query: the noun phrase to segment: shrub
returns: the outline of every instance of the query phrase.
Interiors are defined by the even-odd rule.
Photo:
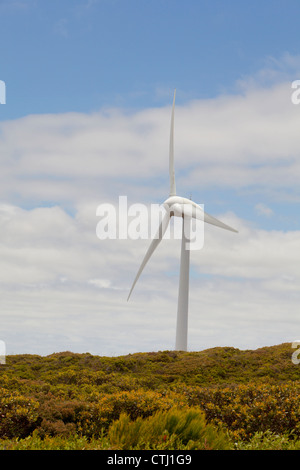
[[[30,434],[35,428],[39,424],[38,413],[37,411],[39,406],[38,402],[30,398],[22,396],[16,392],[12,392],[5,389],[0,389],[0,437],[3,438],[24,437]]]
[[[211,425],[206,423],[204,414],[200,409],[196,408],[184,409],[173,408],[167,411],[160,411],[149,417],[144,419],[140,417],[133,421],[127,414],[122,413],[119,419],[112,423],[108,432],[108,439],[110,443],[114,448],[126,450],[139,449],[158,449],[162,450],[167,449],[174,450],[183,449],[194,450],[192,449],[211,450],[230,449],[230,443],[225,434]]]
[[[125,413],[133,420],[139,417],[144,418],[150,416],[159,410],[167,410],[174,406],[182,406],[186,404],[186,400],[178,394],[171,392],[167,394],[141,389],[133,391],[123,391],[101,397],[96,404],[92,404],[79,414],[78,431],[82,434],[88,436],[97,436],[102,432],[102,428],[107,429],[112,422],[120,417],[121,413]]]
[[[86,404],[77,400],[61,401],[51,399],[42,403],[41,404],[39,410],[40,422],[38,429],[39,434],[42,438],[46,435],[51,436],[58,436],[56,435],[67,436],[73,434],[77,429],[77,419],[80,412],[86,408]]]
[[[235,439],[250,439],[255,433],[260,432],[270,431],[276,434],[280,434],[289,433],[293,431],[296,437],[300,437],[300,428],[299,383],[291,383],[274,385],[251,384],[245,385],[240,385],[236,386],[212,389],[199,389],[189,394],[189,404],[200,406],[205,412],[208,421],[218,424],[223,423],[231,432]]]
[[[109,449],[109,445],[107,439],[103,437],[102,439],[94,440],[89,439],[84,436],[82,437],[75,435],[67,438],[62,436],[46,436],[42,439],[36,430],[33,434],[23,439],[0,440],[0,450],[104,450]]]
[[[279,435],[269,431],[264,432],[259,432],[255,433],[251,439],[247,441],[240,441],[236,443],[234,447],[237,450],[300,450],[300,441],[292,438],[292,434],[283,434]]]

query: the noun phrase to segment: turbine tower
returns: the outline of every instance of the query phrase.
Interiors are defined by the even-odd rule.
[[[188,247],[190,224],[192,219],[197,219],[224,229],[237,233],[237,231],[210,215],[204,212],[201,206],[189,199],[183,197],[177,196],[176,191],[174,163],[174,115],[176,91],[175,89],[174,94],[171,118],[169,153],[169,166],[170,188],[169,197],[164,201],[163,205],[165,211],[157,233],[150,245],[135,278],[127,299],[128,302],[135,285],[148,261],[164,236],[170,220],[172,216],[180,217],[183,219],[182,228],[181,253],[177,316],[176,335],[175,350],[187,351],[188,321],[189,274],[190,256],[190,251]]]

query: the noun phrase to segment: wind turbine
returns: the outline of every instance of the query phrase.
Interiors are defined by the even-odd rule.
[[[182,227],[181,255],[177,314],[176,337],[175,350],[187,351],[188,312],[189,280],[190,250],[186,247],[189,240],[189,229],[191,219],[197,219],[224,229],[237,233],[237,231],[210,215],[204,212],[201,206],[190,199],[182,197],[176,195],[176,190],[174,164],[174,117],[176,90],[175,89],[174,94],[171,118],[169,154],[169,164],[170,190],[169,197],[164,201],[163,205],[166,210],[161,222],[157,233],[150,245],[135,278],[127,299],[128,302],[135,285],[148,261],[164,236],[170,220],[172,216],[182,217],[183,220]],[[184,224],[186,218],[189,224]]]

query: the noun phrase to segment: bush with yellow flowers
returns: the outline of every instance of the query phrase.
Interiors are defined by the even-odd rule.
[[[247,385],[237,385],[228,387],[206,388],[195,389],[189,396],[189,403],[200,406],[205,412],[206,418],[211,422],[224,425],[231,431],[236,438],[248,439],[256,433],[270,430],[275,433],[290,433],[299,438],[300,436],[300,404],[299,399],[300,383],[291,383],[278,384],[276,385],[251,383]]]
[[[130,419],[134,420],[138,418],[145,418],[150,416],[159,410],[164,412],[175,406],[183,406],[187,404],[186,398],[173,392],[165,393],[161,393],[150,390],[145,390],[140,388],[132,391],[125,391],[104,395],[95,403],[89,404],[87,408],[81,412],[78,418],[78,432],[87,436],[97,436],[101,434],[103,429],[107,429],[112,422],[120,417],[121,413],[126,413]]]
[[[24,437],[34,430],[37,425],[39,420],[38,411],[39,405],[36,400],[21,395],[17,392],[12,392],[2,388],[0,391],[0,438]]]

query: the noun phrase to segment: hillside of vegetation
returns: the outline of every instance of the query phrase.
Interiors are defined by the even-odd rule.
[[[300,366],[293,364],[291,343],[245,351],[227,347],[219,347],[197,352],[185,352],[169,351],[131,354],[118,357],[105,357],[67,352],[57,353],[44,357],[36,355],[15,355],[6,357],[6,364],[0,366],[0,449],[233,449],[255,449],[259,448],[300,449]]]

